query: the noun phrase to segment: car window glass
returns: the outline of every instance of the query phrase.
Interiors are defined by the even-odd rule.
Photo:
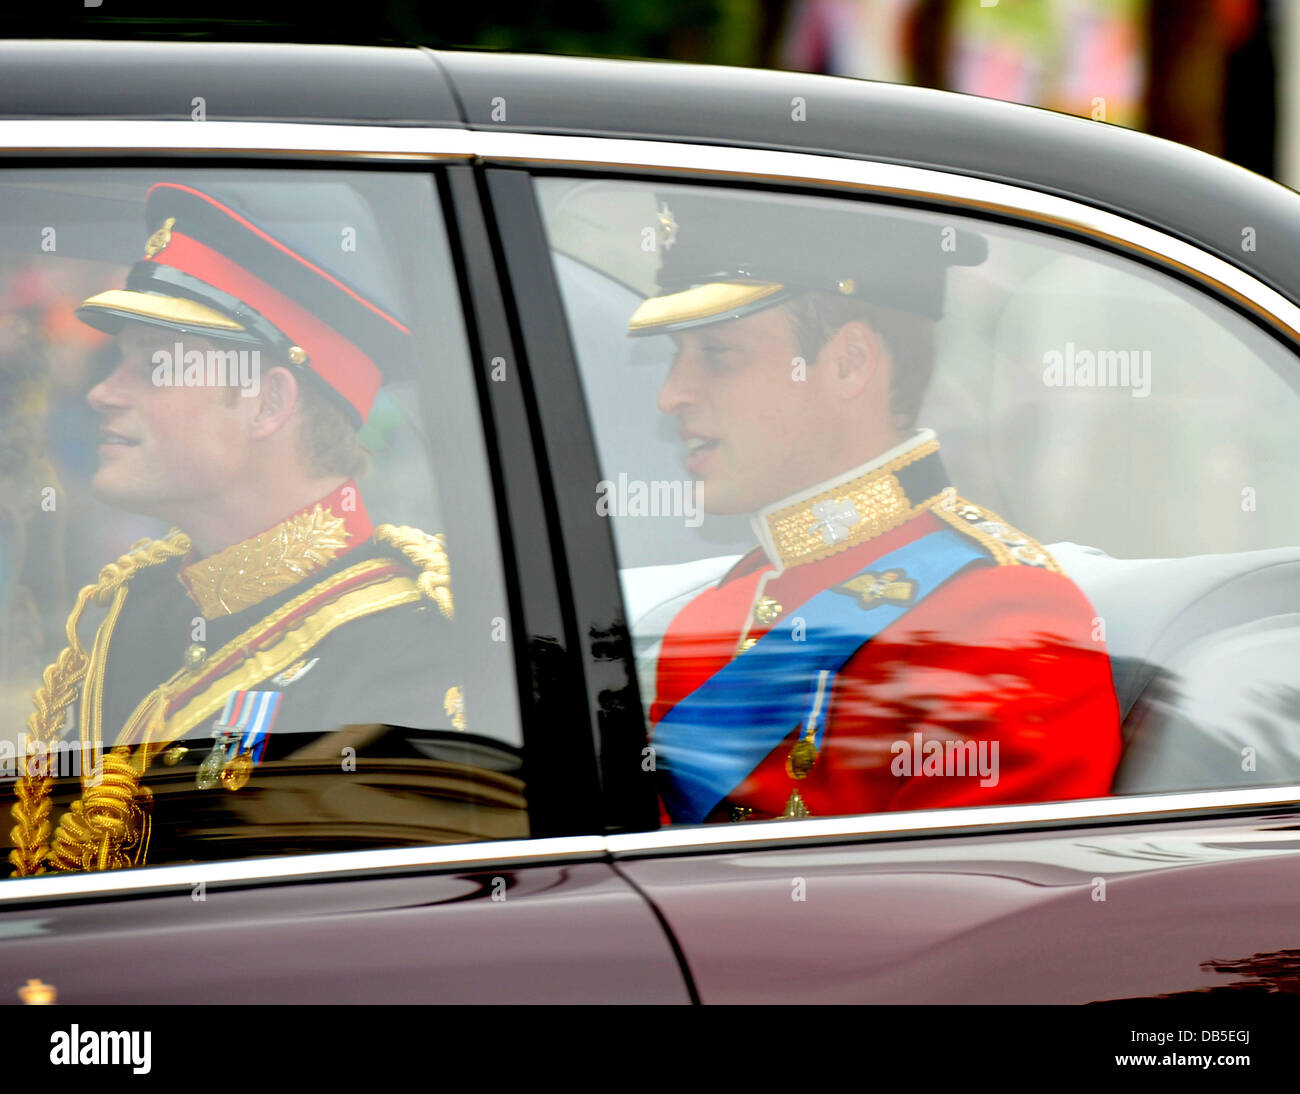
[[[519,715],[495,512],[460,303],[433,178],[371,171],[16,169],[0,177],[0,409],[4,449],[0,464],[0,746],[15,875],[527,836]]]
[[[1299,461],[1300,372],[1290,349],[1200,288],[1093,245],[979,218],[852,200],[703,186],[549,177],[536,182],[603,468],[592,502],[611,521],[666,816],[679,824],[1300,782],[1300,710],[1293,667],[1300,648],[1300,520],[1289,500]]]

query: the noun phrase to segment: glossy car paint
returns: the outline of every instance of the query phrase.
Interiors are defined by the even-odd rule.
[[[248,888],[180,886],[173,894],[9,909],[0,918],[0,974],[9,987],[0,998],[17,1003],[12,990],[34,977],[54,986],[60,1004],[156,1003],[453,1002],[689,1002],[689,994],[673,949],[650,908],[605,862],[577,862],[466,873],[382,877]]]
[[[1300,813],[1269,818],[1185,822],[885,841],[619,861],[619,870],[639,884],[672,925],[702,1003],[786,1002],[791,1003],[1085,1003],[1210,991],[1300,991]]]

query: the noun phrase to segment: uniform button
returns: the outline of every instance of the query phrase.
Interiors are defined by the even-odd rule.
[[[204,661],[207,652],[206,647],[197,643],[191,643],[184,652],[184,663],[187,668],[193,668],[199,666]]]
[[[755,620],[761,624],[769,624],[777,618],[783,611],[783,606],[775,599],[763,597],[758,602],[754,610]]]
[[[184,756],[189,751],[187,747],[183,746],[176,746],[165,751],[162,758],[165,765],[170,766],[175,766]]]

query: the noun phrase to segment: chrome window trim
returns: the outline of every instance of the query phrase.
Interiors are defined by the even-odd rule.
[[[796,184],[836,184],[870,193],[964,206],[970,214],[988,213],[1079,233],[1193,277],[1269,322],[1294,342],[1300,342],[1300,307],[1249,273],[1191,243],[1117,214],[1020,184],[1000,182],[938,170],[833,155],[658,140],[557,135],[441,127],[405,127],[315,123],[84,119],[24,119],[0,121],[0,155],[57,152],[67,155],[102,152],[155,155],[179,152],[288,154],[310,156],[337,155],[364,161],[479,159],[530,166],[670,170],[689,175]]]
[[[100,898],[187,894],[196,884],[241,886],[314,881],[338,881],[405,872],[475,872],[581,861],[604,861],[665,855],[801,848],[816,844],[982,834],[1012,834],[1044,827],[1087,827],[1102,823],[1213,820],[1216,813],[1238,814],[1267,809],[1300,812],[1300,785],[1274,788],[1147,795],[1056,802],[716,825],[604,836],[590,835],[305,855],[150,867],[101,873],[57,874],[0,880],[0,907]]]

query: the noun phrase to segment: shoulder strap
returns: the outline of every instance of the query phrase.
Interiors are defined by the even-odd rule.
[[[950,526],[980,544],[998,565],[1028,565],[1060,573],[1060,566],[1042,545],[986,508],[952,493],[941,495],[930,511]]]

